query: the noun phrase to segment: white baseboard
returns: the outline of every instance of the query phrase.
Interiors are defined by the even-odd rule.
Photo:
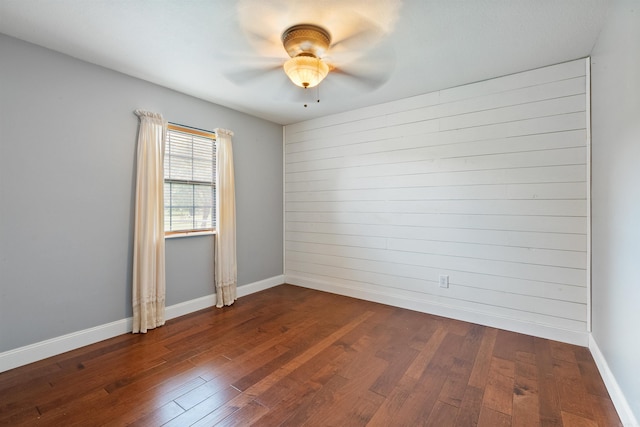
[[[165,320],[169,320],[175,318],[197,311],[214,306],[216,303],[216,293],[212,294],[166,307],[165,310]]]
[[[284,275],[279,275],[266,279],[241,286],[237,287],[237,294],[238,298],[254,293],[274,287],[285,283],[285,279]]]
[[[612,401],[624,426],[627,427],[640,427],[640,424],[634,415],[629,404],[611,370],[605,358],[592,335],[590,335],[589,342],[589,348],[608,391]]]
[[[132,331],[132,318],[127,318],[50,339],[0,353],[0,372],[2,372],[40,360],[107,339]]]
[[[117,336],[131,332],[132,328],[132,317],[116,321],[50,339],[0,353],[0,372],[2,372],[75,349]],[[168,320],[206,308],[214,306],[216,302],[215,293],[203,297],[170,306],[165,308],[165,319]],[[237,287],[238,298],[244,296],[279,285],[284,283],[284,276],[280,275],[263,280]]]
[[[285,275],[286,283],[361,299],[436,315],[511,331],[587,347],[589,340],[589,333],[568,330],[522,321],[466,310],[451,306],[437,303],[417,297],[408,297],[404,295],[396,295],[386,290],[372,290],[353,287],[347,284],[294,275]]]
[[[196,311],[215,306],[216,302],[216,293],[170,306],[165,308],[165,319],[168,320],[188,314]],[[270,278],[237,287],[237,296],[238,298],[276,286],[284,283],[284,275],[278,275]]]

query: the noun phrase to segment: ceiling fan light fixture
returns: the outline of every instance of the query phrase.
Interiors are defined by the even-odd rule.
[[[300,55],[293,57],[286,61],[283,67],[285,72],[291,81],[297,86],[305,88],[315,87],[326,77],[330,70],[328,65],[320,59],[312,55],[306,54],[300,54]]]

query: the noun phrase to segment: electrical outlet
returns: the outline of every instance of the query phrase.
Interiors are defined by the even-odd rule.
[[[447,275],[440,275],[439,278],[439,287],[442,288],[448,288],[449,286],[449,276]]]

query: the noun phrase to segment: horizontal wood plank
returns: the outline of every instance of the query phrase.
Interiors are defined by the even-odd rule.
[[[588,321],[589,203],[588,76],[582,59],[286,126],[285,133],[285,275],[316,283],[317,289],[339,289],[354,295],[393,295],[418,305],[493,317],[494,322],[527,322],[543,328],[585,333]],[[438,287],[439,276],[448,275],[449,288]]]

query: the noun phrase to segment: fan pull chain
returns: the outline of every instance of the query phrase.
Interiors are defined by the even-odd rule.
[[[320,103],[320,96],[319,89],[320,85],[318,84],[316,87],[317,92],[316,95],[316,103]],[[304,104],[303,104],[306,109],[308,106],[308,104],[306,103]],[[305,91],[307,90],[307,87],[304,87]]]

